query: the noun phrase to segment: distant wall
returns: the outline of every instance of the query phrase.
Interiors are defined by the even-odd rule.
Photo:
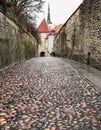
[[[37,44],[35,38],[30,35],[32,34],[29,34],[23,30],[19,27],[13,22],[0,12],[0,68],[14,63],[22,60],[31,58],[35,56],[36,56],[37,52]]]
[[[67,21],[62,28],[59,33],[55,37],[54,44],[54,48],[57,56],[67,57],[71,59],[77,60],[90,65],[97,68],[101,70],[101,0],[84,0],[84,1],[80,6]]]

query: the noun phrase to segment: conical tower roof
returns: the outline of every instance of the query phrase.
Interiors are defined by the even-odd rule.
[[[44,33],[48,33],[50,31],[47,23],[45,19],[45,17],[40,24],[37,29],[39,31],[37,32]]]

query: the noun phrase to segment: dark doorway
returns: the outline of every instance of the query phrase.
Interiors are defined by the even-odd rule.
[[[55,57],[55,52],[51,52],[50,55],[54,57]]]
[[[45,52],[40,52],[40,57],[44,57],[45,56]]]

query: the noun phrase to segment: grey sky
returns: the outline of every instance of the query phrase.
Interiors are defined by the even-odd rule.
[[[78,7],[82,2],[84,0],[44,0],[46,1],[44,5],[43,12],[44,10],[44,13],[39,14],[38,18],[39,17],[37,25],[38,23],[39,25],[43,18],[46,18],[47,21],[47,16],[48,4],[49,1],[50,5],[50,11],[51,19],[52,23],[57,25],[60,24],[64,24],[67,20]]]

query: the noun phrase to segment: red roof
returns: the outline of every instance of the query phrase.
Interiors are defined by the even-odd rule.
[[[38,31],[38,32],[42,33],[46,33],[50,31],[47,23],[45,19],[45,17],[40,24],[37,29]]]
[[[62,28],[63,24],[60,24],[56,26],[52,29],[55,30],[55,33],[58,33],[61,28]]]

